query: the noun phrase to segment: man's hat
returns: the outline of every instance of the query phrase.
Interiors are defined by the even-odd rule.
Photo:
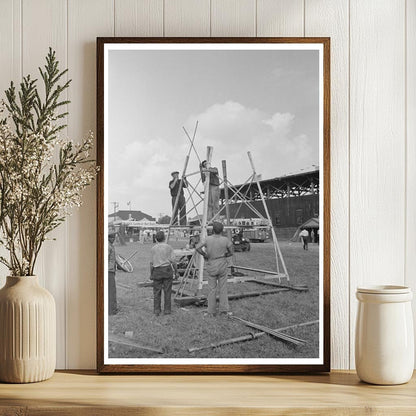
[[[172,172],[171,173],[172,177],[174,174],[179,174],[179,171],[174,171]]]
[[[111,231],[109,232],[108,233],[108,237],[112,236],[116,236],[117,233],[115,231]]]

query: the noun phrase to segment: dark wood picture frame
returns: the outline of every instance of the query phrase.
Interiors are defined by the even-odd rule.
[[[97,40],[97,163],[100,167],[97,182],[97,370],[101,373],[123,373],[172,374],[219,373],[223,374],[242,373],[299,373],[326,372],[330,371],[330,38],[182,38],[99,38]],[[285,365],[253,364],[229,364],[225,365],[219,364],[139,364],[106,364],[104,354],[104,256],[104,222],[104,203],[104,172],[106,171],[104,149],[104,45],[117,43],[198,43],[202,44],[209,43],[276,43],[299,44],[308,43],[321,44],[323,49],[323,166],[319,166],[323,171],[324,193],[323,197],[324,205],[320,210],[324,225],[324,235],[320,237],[323,248],[323,299],[319,299],[323,304],[323,364],[289,364]]]

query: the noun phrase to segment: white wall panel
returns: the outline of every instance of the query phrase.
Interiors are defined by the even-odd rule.
[[[206,37],[210,36],[210,0],[165,0],[164,5],[164,36],[168,37],[172,36],[185,37]]]
[[[138,37],[142,36],[151,37],[159,37],[163,36],[163,0],[115,0],[115,36],[134,36]]]
[[[216,37],[221,37],[225,36],[232,37],[251,37],[256,36],[256,0],[211,0],[211,36]]]
[[[257,0],[257,36],[262,37],[274,37],[297,36],[304,36],[304,0],[293,0],[288,2],[287,0]]]
[[[49,46],[55,49],[62,68],[69,67],[73,81],[69,94],[71,98],[68,134],[77,141],[90,129],[95,130],[95,37],[100,36],[275,36],[330,36],[332,61],[331,121],[332,195],[332,282],[331,286],[332,368],[354,367],[355,286],[387,282],[411,285],[416,291],[416,198],[414,190],[416,186],[416,0],[239,0],[0,0],[0,92],[4,90],[11,79],[18,81],[23,73],[38,76],[37,67],[42,65]],[[53,235],[58,241],[46,242],[37,270],[42,283],[53,293],[57,304],[58,340],[58,368],[95,368],[95,185],[86,191],[83,207]]]
[[[10,85],[12,80],[18,87],[21,77],[21,57],[21,0],[0,0],[0,88],[0,100],[6,99],[4,92]],[[4,285],[8,271],[7,267],[0,263],[0,288]],[[2,248],[1,255],[8,257],[7,251]]]
[[[413,307],[414,319],[416,323],[416,219],[416,121],[416,0],[407,0],[407,9],[406,13],[407,17],[406,27],[407,31],[407,38],[406,47],[407,61],[406,82],[407,86],[406,105],[407,109],[406,126],[407,130],[406,134],[407,150],[407,172],[406,191],[407,195],[406,224],[406,285],[411,286],[415,295],[413,302]]]
[[[67,66],[67,7],[66,0],[39,0],[35,1],[23,0],[22,7],[22,31],[23,75],[31,74],[35,78],[40,78],[38,67],[44,65],[49,46],[53,48],[60,63],[60,68],[64,70]],[[55,238],[56,241],[46,240],[43,245],[36,272],[42,285],[51,291],[55,299],[57,312],[57,368],[64,368],[66,360],[66,284],[68,265],[67,224],[64,224],[50,234],[49,239]],[[61,132],[63,136],[67,134],[66,129]],[[67,95],[63,95],[64,100]]]
[[[305,15],[305,36],[318,36],[331,37],[331,318],[331,363],[333,369],[349,368],[349,226],[348,222],[349,214],[349,30],[349,16],[348,3],[343,0],[306,0]]]
[[[356,310],[355,290],[357,286],[388,283],[404,284],[405,238],[405,39],[404,35],[405,9],[405,1],[389,0],[382,1],[374,0],[363,1],[351,0],[350,25],[351,29],[350,128],[350,231],[350,293],[351,299],[350,322],[350,365],[354,367],[354,337]]]
[[[96,364],[96,299],[96,188],[95,183],[84,191],[83,206],[74,212],[68,220],[68,246],[67,315],[67,368],[94,368]],[[70,138],[77,142],[81,141],[91,130],[95,132],[96,118],[96,36],[111,37],[114,33],[114,0],[68,0],[68,63],[70,70],[69,76],[72,80],[69,92],[69,122],[68,133]]]
[[[20,81],[21,73],[21,0],[0,0],[0,81],[0,100],[5,98],[4,92],[9,86],[11,81],[17,83]]]

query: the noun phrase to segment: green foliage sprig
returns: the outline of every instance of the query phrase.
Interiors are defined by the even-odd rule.
[[[40,249],[48,234],[62,223],[70,213],[72,207],[81,205],[82,191],[94,180],[97,170],[95,161],[90,158],[90,151],[93,145],[92,133],[78,144],[59,138],[59,132],[67,126],[58,122],[69,114],[63,110],[70,101],[61,99],[62,94],[68,87],[71,81],[61,82],[67,70],[60,71],[55,53],[50,47],[44,68],[39,70],[43,82],[44,92],[40,94],[36,80],[27,75],[23,78],[18,92],[12,82],[6,93],[6,100],[0,107],[0,242],[9,252],[9,259],[0,255],[0,262],[7,266],[13,276],[33,275],[35,265]]]

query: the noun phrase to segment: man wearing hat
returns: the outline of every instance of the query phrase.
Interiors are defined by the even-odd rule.
[[[172,200],[172,209],[174,210],[177,197],[179,195],[177,204],[176,209],[173,213],[173,219],[172,224],[175,225],[175,224],[186,225],[186,203],[183,188],[187,188],[188,186],[186,179],[187,178],[183,178],[182,184],[179,175],[179,171],[175,171],[171,173],[173,179],[169,182],[169,186]],[[179,223],[177,218],[179,212]]]
[[[217,214],[219,210],[220,187],[220,181],[218,173],[218,169],[215,167],[210,167],[208,168],[206,159],[200,163],[201,177],[203,184],[209,174],[209,186],[208,205],[207,220],[211,221],[213,217]]]
[[[115,281],[116,267],[116,254],[114,246],[114,242],[116,237],[116,232],[109,232],[108,235],[108,307],[109,315],[116,315],[118,310],[117,306],[116,285]]]

